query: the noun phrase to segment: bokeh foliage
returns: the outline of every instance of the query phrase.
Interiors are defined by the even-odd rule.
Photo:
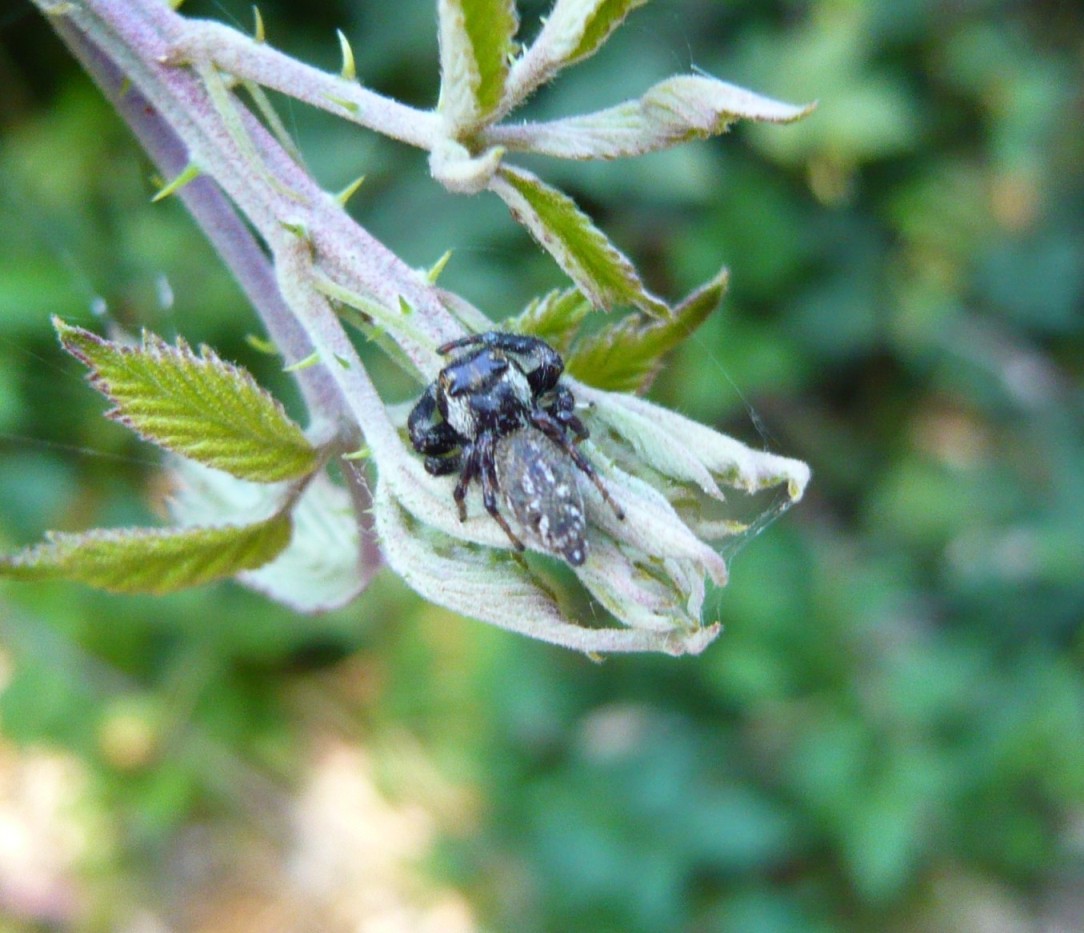
[[[1084,573],[1084,144],[1080,66],[1084,13],[1072,5],[1017,2],[732,2],[659,0],[636,13],[600,56],[567,73],[530,104],[540,116],[617,102],[690,65],[785,100],[820,99],[818,113],[798,126],[738,128],[731,136],[632,161],[598,165],[544,164],[642,268],[651,289],[674,299],[727,263],[733,272],[727,302],[673,357],[651,390],[661,402],[814,466],[807,501],[741,549],[715,608],[728,630],[700,659],[613,658],[602,666],[426,608],[386,575],[354,607],[316,619],[298,618],[230,585],[149,601],[42,584],[0,587],[0,631],[11,668],[0,702],[4,737],[20,743],[60,743],[86,759],[111,830],[101,856],[116,875],[154,877],[175,833],[190,820],[252,818],[251,773],[289,787],[313,726],[312,692],[322,693],[372,743],[404,731],[481,800],[476,817],[449,832],[428,870],[463,890],[492,929],[697,930],[967,929],[955,921],[993,907],[1012,918],[1081,917],[1074,893],[1084,882]],[[126,133],[31,10],[17,6],[0,31],[0,541],[6,549],[35,540],[44,529],[145,523],[155,475],[149,452],[100,416],[102,403],[56,346],[48,315],[86,323],[98,295],[122,323],[209,343],[296,405],[275,364],[244,343],[254,319],[177,203],[151,206],[149,170]],[[360,222],[418,267],[456,249],[442,281],[501,319],[562,278],[492,198],[456,199],[428,180],[422,156],[293,105],[283,112],[318,178],[333,191],[365,172],[355,206]],[[261,4],[270,39],[301,58],[335,68],[334,27],[351,36],[363,81],[416,104],[433,103],[437,60],[430,0],[396,3]],[[416,389],[375,357],[375,376],[387,398],[405,399]],[[246,8],[191,2],[191,14],[250,16]],[[343,670],[357,670],[367,689],[344,689]],[[521,4],[526,23],[544,5]]]

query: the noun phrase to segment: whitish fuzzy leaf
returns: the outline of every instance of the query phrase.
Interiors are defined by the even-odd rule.
[[[144,335],[142,346],[126,346],[102,338],[86,330],[53,319],[63,347],[90,367],[92,384],[116,404],[108,416],[132,428],[143,437],[167,449],[241,478],[262,482],[271,482],[304,476],[313,470],[318,456],[298,426],[288,418],[282,406],[244,370],[223,361],[206,346],[197,354],[182,340],[174,348],[150,333]]]
[[[0,559],[0,577],[28,580],[64,579],[115,592],[161,594],[227,577],[263,565],[280,553],[290,540],[291,524],[288,515],[279,515],[253,525],[172,529],[143,528],[93,531],[79,534],[48,533],[42,543]]]
[[[445,137],[436,141],[430,151],[429,164],[431,176],[451,192],[462,194],[475,194],[485,189],[503,159],[504,150],[499,147],[488,148],[480,156],[473,156],[468,148],[451,138]]]
[[[613,402],[652,421],[693,450],[714,476],[725,485],[751,493],[785,484],[790,502],[800,501],[812,475],[809,466],[798,460],[751,448],[737,440],[674,412],[640,398],[625,395],[612,397]]]
[[[646,400],[629,394],[598,391],[587,386],[577,386],[576,396],[593,405],[593,417],[604,422],[628,442],[645,463],[662,474],[682,482],[694,482],[711,495],[721,499],[721,492],[714,490],[690,469],[689,456],[694,457],[713,479],[724,485],[749,493],[784,485],[791,503],[800,500],[810,479],[810,467],[800,461],[751,448],[737,440]]]
[[[488,186],[505,201],[514,218],[526,227],[539,244],[547,250],[595,306],[607,309],[620,305],[635,306],[652,315],[664,317],[670,313],[666,304],[647,291],[632,264],[591,221],[568,196],[546,184],[529,172],[503,165]]]
[[[636,564],[611,540],[599,538],[592,542],[593,552],[592,557],[578,574],[580,580],[603,607],[629,627],[667,633],[676,629],[694,631],[700,628],[699,606],[691,614],[688,605],[688,596],[680,591],[672,580],[662,579],[647,571],[644,564]]]
[[[664,320],[652,319],[636,313],[579,340],[565,359],[568,374],[597,387],[624,392],[638,391],[647,387],[657,372],[663,356],[679,344],[701,324],[719,303],[727,288],[728,272],[724,269],[714,278],[694,292],[675,308],[672,317]]]
[[[290,544],[278,557],[260,568],[240,574],[238,580],[254,590],[297,611],[309,613],[325,612],[346,605],[360,595],[382,563],[372,530],[365,533],[372,539],[369,547],[363,546],[359,522],[346,491],[322,473],[312,481],[292,511],[294,529]]]
[[[540,85],[548,81],[559,69],[588,57],[594,53],[632,10],[645,4],[648,0],[556,0],[542,30],[513,71],[511,82],[516,99],[521,98]]]
[[[718,499],[722,499],[723,495],[710,471],[704,464],[697,451],[684,442],[680,443],[655,419],[621,405],[607,405],[604,411],[595,410],[592,414],[624,438],[643,462],[665,476],[683,483],[693,483],[704,492]]]
[[[580,484],[588,509],[589,523],[601,529],[613,539],[640,553],[644,564],[672,561],[695,567],[699,576],[709,575],[717,585],[726,585],[728,570],[724,560],[712,547],[697,537],[663,495],[656,488],[610,463],[602,466],[597,450],[592,450],[592,456],[610,491],[625,511],[625,520],[618,519],[591,484]],[[605,396],[609,393],[593,392],[594,397]],[[683,443],[680,439],[674,438],[671,443]]]
[[[470,130],[478,125],[496,110],[503,96],[518,21],[513,0],[439,0],[438,7],[442,83],[439,110],[458,131]]]
[[[512,150],[525,150],[568,159],[611,159],[638,155],[671,147],[695,138],[705,138],[725,132],[733,121],[740,119],[786,124],[804,117],[813,109],[813,105],[793,106],[709,77],[689,75],[672,77],[653,86],[641,97],[598,112],[542,123],[495,127],[486,133],[486,142]]]
[[[418,522],[394,499],[386,482],[378,485],[374,503],[376,525],[389,566],[426,599],[455,611],[534,638],[590,653],[642,651],[659,651],[671,654],[699,653],[718,634],[718,625],[692,631],[654,631],[645,629],[586,628],[566,619],[550,593],[539,585],[522,562],[491,550],[466,545]]]
[[[332,482],[324,472],[313,478],[291,510],[293,529],[290,543],[275,559],[257,569],[240,573],[239,582],[300,612],[322,612],[347,604],[363,590],[381,562],[376,548],[363,549],[356,515],[346,490]],[[247,482],[180,458],[173,458],[169,473],[175,489],[168,505],[173,518],[184,525],[241,519],[246,515],[265,514],[276,509],[284,491],[281,487]]]
[[[290,496],[291,484],[287,482],[268,484],[244,480],[185,458],[170,455],[166,460],[166,486],[169,492],[166,504],[172,519],[180,526],[198,527],[229,523],[240,524],[271,516],[284,508]]]
[[[571,340],[583,319],[591,310],[591,304],[577,288],[554,290],[539,298],[533,299],[522,313],[505,321],[503,326],[511,332],[530,335],[540,338],[563,354],[567,352]]]
[[[716,134],[736,119],[743,118],[760,122],[783,123],[792,122],[810,114],[815,104],[796,106],[757,94],[744,88],[711,77],[700,75],[680,75],[665,80],[653,86],[640,100],[641,107],[647,118],[660,126],[671,126],[676,131],[683,127],[694,135],[703,136]]]

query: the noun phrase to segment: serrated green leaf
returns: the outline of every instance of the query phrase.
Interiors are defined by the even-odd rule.
[[[439,110],[460,131],[469,130],[477,126],[496,110],[503,97],[518,20],[513,0],[438,0],[441,68],[441,92]]]
[[[292,530],[290,545],[265,565],[238,574],[238,582],[296,611],[310,613],[328,611],[346,604],[361,592],[380,565],[380,554],[371,538],[363,541],[358,518],[346,489],[333,483],[323,470],[313,477],[291,508]],[[211,522],[236,521],[275,510],[282,501],[284,487],[249,483],[181,458],[170,458],[168,477],[173,492],[168,503],[173,520],[183,526],[203,526]]]
[[[505,321],[503,326],[511,332],[539,337],[562,354],[566,353],[576,331],[583,319],[591,310],[591,304],[576,287],[563,290],[553,290],[539,298],[534,298],[520,314]]]
[[[538,86],[547,82],[562,68],[592,55],[634,8],[644,5],[648,0],[556,0],[541,32],[524,55],[515,65],[511,82],[514,94],[521,98]]]
[[[47,533],[45,541],[13,555],[0,557],[0,577],[24,580],[68,580],[119,593],[161,594],[227,577],[262,566],[281,552],[291,537],[291,519],[284,513],[251,525],[170,529],[142,528],[92,531],[84,533]]]
[[[571,353],[566,356],[566,371],[574,377],[596,387],[623,392],[633,392],[645,389],[657,373],[662,357],[692,333],[716,307],[726,290],[729,274],[725,268],[714,278],[696,290],[675,308],[673,316],[666,320],[647,319],[643,314],[633,314],[577,342]]]
[[[606,309],[621,305],[634,306],[656,317],[669,317],[669,309],[663,301],[647,291],[630,260],[620,252],[567,195],[547,185],[530,172],[504,165],[490,182],[490,188],[504,200],[515,219],[526,227],[539,244],[547,250],[595,306]]]
[[[513,64],[507,80],[506,106],[520,103],[563,68],[594,54],[631,11],[645,4],[648,0],[556,0],[539,34],[527,50]]]
[[[572,64],[592,55],[607,39],[633,9],[645,5],[649,0],[596,0],[586,3],[580,0],[574,3],[567,3],[568,6],[588,7],[582,34],[579,42],[565,60],[565,64]],[[562,6],[561,0],[558,0],[557,8]],[[554,15],[559,11],[555,8]]]
[[[206,346],[198,355],[183,341],[172,347],[153,334],[145,333],[142,346],[124,346],[54,318],[53,322],[64,348],[91,368],[90,382],[116,405],[106,415],[132,428],[143,437],[167,449],[243,479],[266,483],[303,477],[313,470],[319,457],[298,426],[288,418],[280,403],[258,385],[247,371],[223,361]]]
[[[362,592],[381,565],[381,555],[370,530],[364,543],[358,520],[346,491],[322,473],[309,484],[292,512],[294,528],[289,546],[266,565],[239,575],[240,583],[300,613],[323,613],[348,604]]]

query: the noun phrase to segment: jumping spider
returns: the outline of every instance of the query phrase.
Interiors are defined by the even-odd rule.
[[[564,365],[561,356],[545,342],[533,337],[493,331],[454,340],[437,348],[442,356],[460,350],[431,383],[408,417],[408,429],[414,449],[425,456],[424,467],[432,475],[460,474],[453,494],[461,522],[466,518],[465,495],[475,477],[481,484],[484,506],[519,551],[525,546],[498,509],[499,492],[521,526],[548,550],[560,555],[572,566],[582,565],[586,557],[584,504],[571,463],[591,480],[620,520],[625,516],[577,444],[588,437],[588,431],[574,411],[575,401],[570,389],[559,381]]]

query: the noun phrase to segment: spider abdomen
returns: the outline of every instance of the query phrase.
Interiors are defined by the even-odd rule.
[[[573,566],[583,565],[587,553],[585,512],[575,467],[557,444],[533,427],[523,427],[503,437],[496,445],[495,468],[501,495],[527,537],[532,538],[545,550],[560,555]]]

